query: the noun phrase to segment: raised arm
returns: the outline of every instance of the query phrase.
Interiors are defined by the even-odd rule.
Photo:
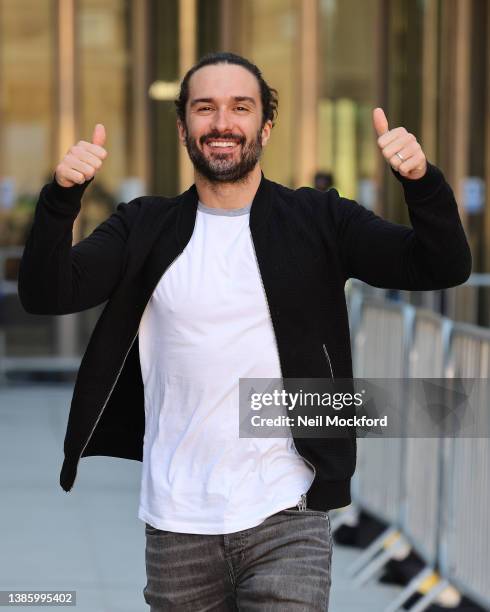
[[[52,182],[42,188],[36,207],[33,222],[28,235],[20,265],[18,285],[19,298],[24,309],[29,313],[59,315],[82,311],[102,303],[108,299],[120,279],[123,267],[126,243],[133,220],[139,209],[137,200],[127,204],[121,202],[115,212],[86,238],[72,247],[74,222],[81,208],[81,199],[86,188],[93,179],[107,153],[103,147],[106,135],[101,124],[95,127],[92,143],[81,141],[70,150],[57,167]]]
[[[373,116],[375,127],[378,134],[378,144],[384,156],[390,164],[393,172],[402,185],[412,227],[389,222],[351,200],[341,197],[332,189],[330,202],[337,220],[337,236],[345,277],[357,278],[377,287],[407,290],[433,290],[451,287],[463,283],[471,273],[472,257],[459,214],[453,191],[438,168],[428,162],[417,140],[402,127],[390,130],[382,109],[375,109]]]

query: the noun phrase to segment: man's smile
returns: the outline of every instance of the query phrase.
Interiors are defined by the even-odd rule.
[[[221,152],[231,152],[240,146],[240,143],[234,140],[229,140],[217,139],[215,140],[210,140],[205,143],[205,146],[211,150],[215,151],[219,150]]]

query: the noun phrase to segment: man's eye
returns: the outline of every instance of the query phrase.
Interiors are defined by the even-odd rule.
[[[238,111],[239,110],[246,110],[244,111],[248,110],[247,108],[243,107],[239,106],[241,107],[236,107]]]
[[[209,107],[201,107],[198,109],[199,111],[204,110],[210,110],[211,107],[207,106]]]

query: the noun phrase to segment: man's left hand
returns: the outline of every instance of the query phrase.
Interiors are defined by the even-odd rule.
[[[384,156],[393,168],[400,173],[403,177],[414,180],[422,178],[425,174],[427,170],[427,159],[422,149],[415,136],[407,131],[404,127],[397,127],[389,130],[388,125],[388,121],[382,108],[375,108],[373,111],[373,121],[376,132],[378,136],[377,142]]]

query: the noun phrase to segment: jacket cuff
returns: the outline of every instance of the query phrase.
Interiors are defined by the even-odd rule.
[[[405,197],[407,201],[422,200],[432,196],[440,187],[445,181],[443,174],[439,168],[427,161],[427,169],[424,176],[415,180],[404,177],[398,172],[390,166],[393,173],[397,179],[403,186]]]
[[[44,186],[45,201],[49,202],[50,208],[54,208],[59,212],[64,212],[69,215],[73,214],[77,215],[81,206],[81,199],[87,187],[94,180],[95,176],[81,184],[76,184],[71,187],[63,187],[58,184],[53,173],[53,180]]]

